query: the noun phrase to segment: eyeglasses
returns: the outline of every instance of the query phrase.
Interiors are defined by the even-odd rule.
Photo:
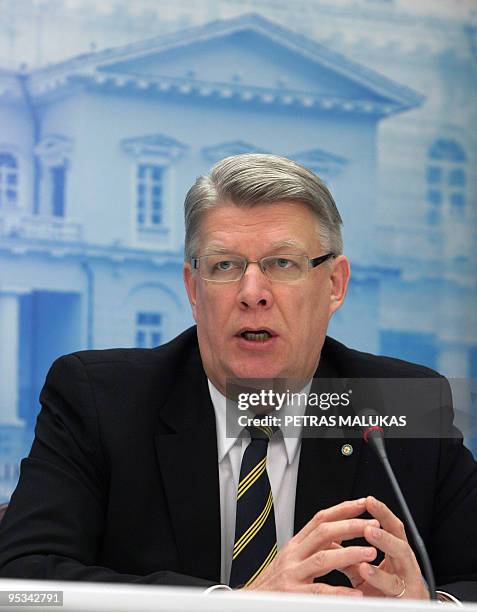
[[[241,256],[226,254],[206,255],[191,259],[192,268],[199,270],[201,278],[207,281],[221,283],[235,282],[241,280],[249,264],[254,263],[258,264],[263,274],[272,281],[285,283],[303,280],[307,276],[310,269],[316,267],[335,256],[334,252],[311,259],[306,255],[281,254],[276,256],[268,256],[256,261],[247,259]]]

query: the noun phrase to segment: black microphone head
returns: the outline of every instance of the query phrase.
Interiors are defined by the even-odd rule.
[[[378,412],[370,408],[366,408],[358,412],[363,434],[364,441],[369,443],[370,437],[374,439],[379,438],[384,438],[384,429],[381,425],[381,419]]]
[[[360,420],[362,427],[364,441],[369,444],[381,459],[385,459],[387,456],[384,439],[385,439],[384,433],[384,429],[381,425],[381,419],[379,413],[371,409],[364,409],[359,412]]]

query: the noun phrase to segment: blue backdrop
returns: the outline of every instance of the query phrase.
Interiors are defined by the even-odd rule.
[[[352,279],[346,305],[333,319],[330,334],[356,348],[424,363],[451,377],[477,377],[476,245],[477,67],[474,3],[423,2],[419,9],[406,0],[305,1],[283,4],[257,0],[194,1],[181,8],[167,0],[44,2],[5,0],[0,22],[0,223],[0,501],[8,498],[17,481],[19,460],[28,452],[38,409],[38,396],[49,365],[58,355],[80,349],[119,346],[156,346],[193,323],[181,279],[183,236],[182,203],[187,188],[219,158],[240,152],[271,152],[291,157],[316,171],[332,189],[344,220],[345,250],[352,262]]]

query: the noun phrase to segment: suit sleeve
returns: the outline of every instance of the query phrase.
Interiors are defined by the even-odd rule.
[[[0,577],[63,580],[75,580],[194,586],[208,588],[214,582],[163,570],[144,575],[119,573],[97,562],[106,515],[109,467],[107,458],[103,453],[95,404],[85,368],[76,355],[59,358],[51,368],[40,397],[42,408],[37,420],[34,440],[29,456],[21,462],[20,479],[0,528]]]
[[[430,553],[436,577],[437,588],[450,593],[460,600],[469,601],[477,601],[477,532],[476,528],[477,506],[477,464],[471,453],[463,444],[462,434],[453,426],[453,414],[451,394],[448,382],[444,378],[443,387],[442,413],[443,418],[442,437],[440,441],[440,456],[438,468],[438,483],[435,502],[435,508]]]

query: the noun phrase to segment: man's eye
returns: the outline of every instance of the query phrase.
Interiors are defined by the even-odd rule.
[[[285,269],[292,267],[294,264],[292,260],[284,258],[277,258],[274,262],[276,266],[280,268]]]
[[[216,267],[219,271],[227,271],[233,268],[233,262],[228,260],[223,260],[225,261],[221,261],[217,262]]]

